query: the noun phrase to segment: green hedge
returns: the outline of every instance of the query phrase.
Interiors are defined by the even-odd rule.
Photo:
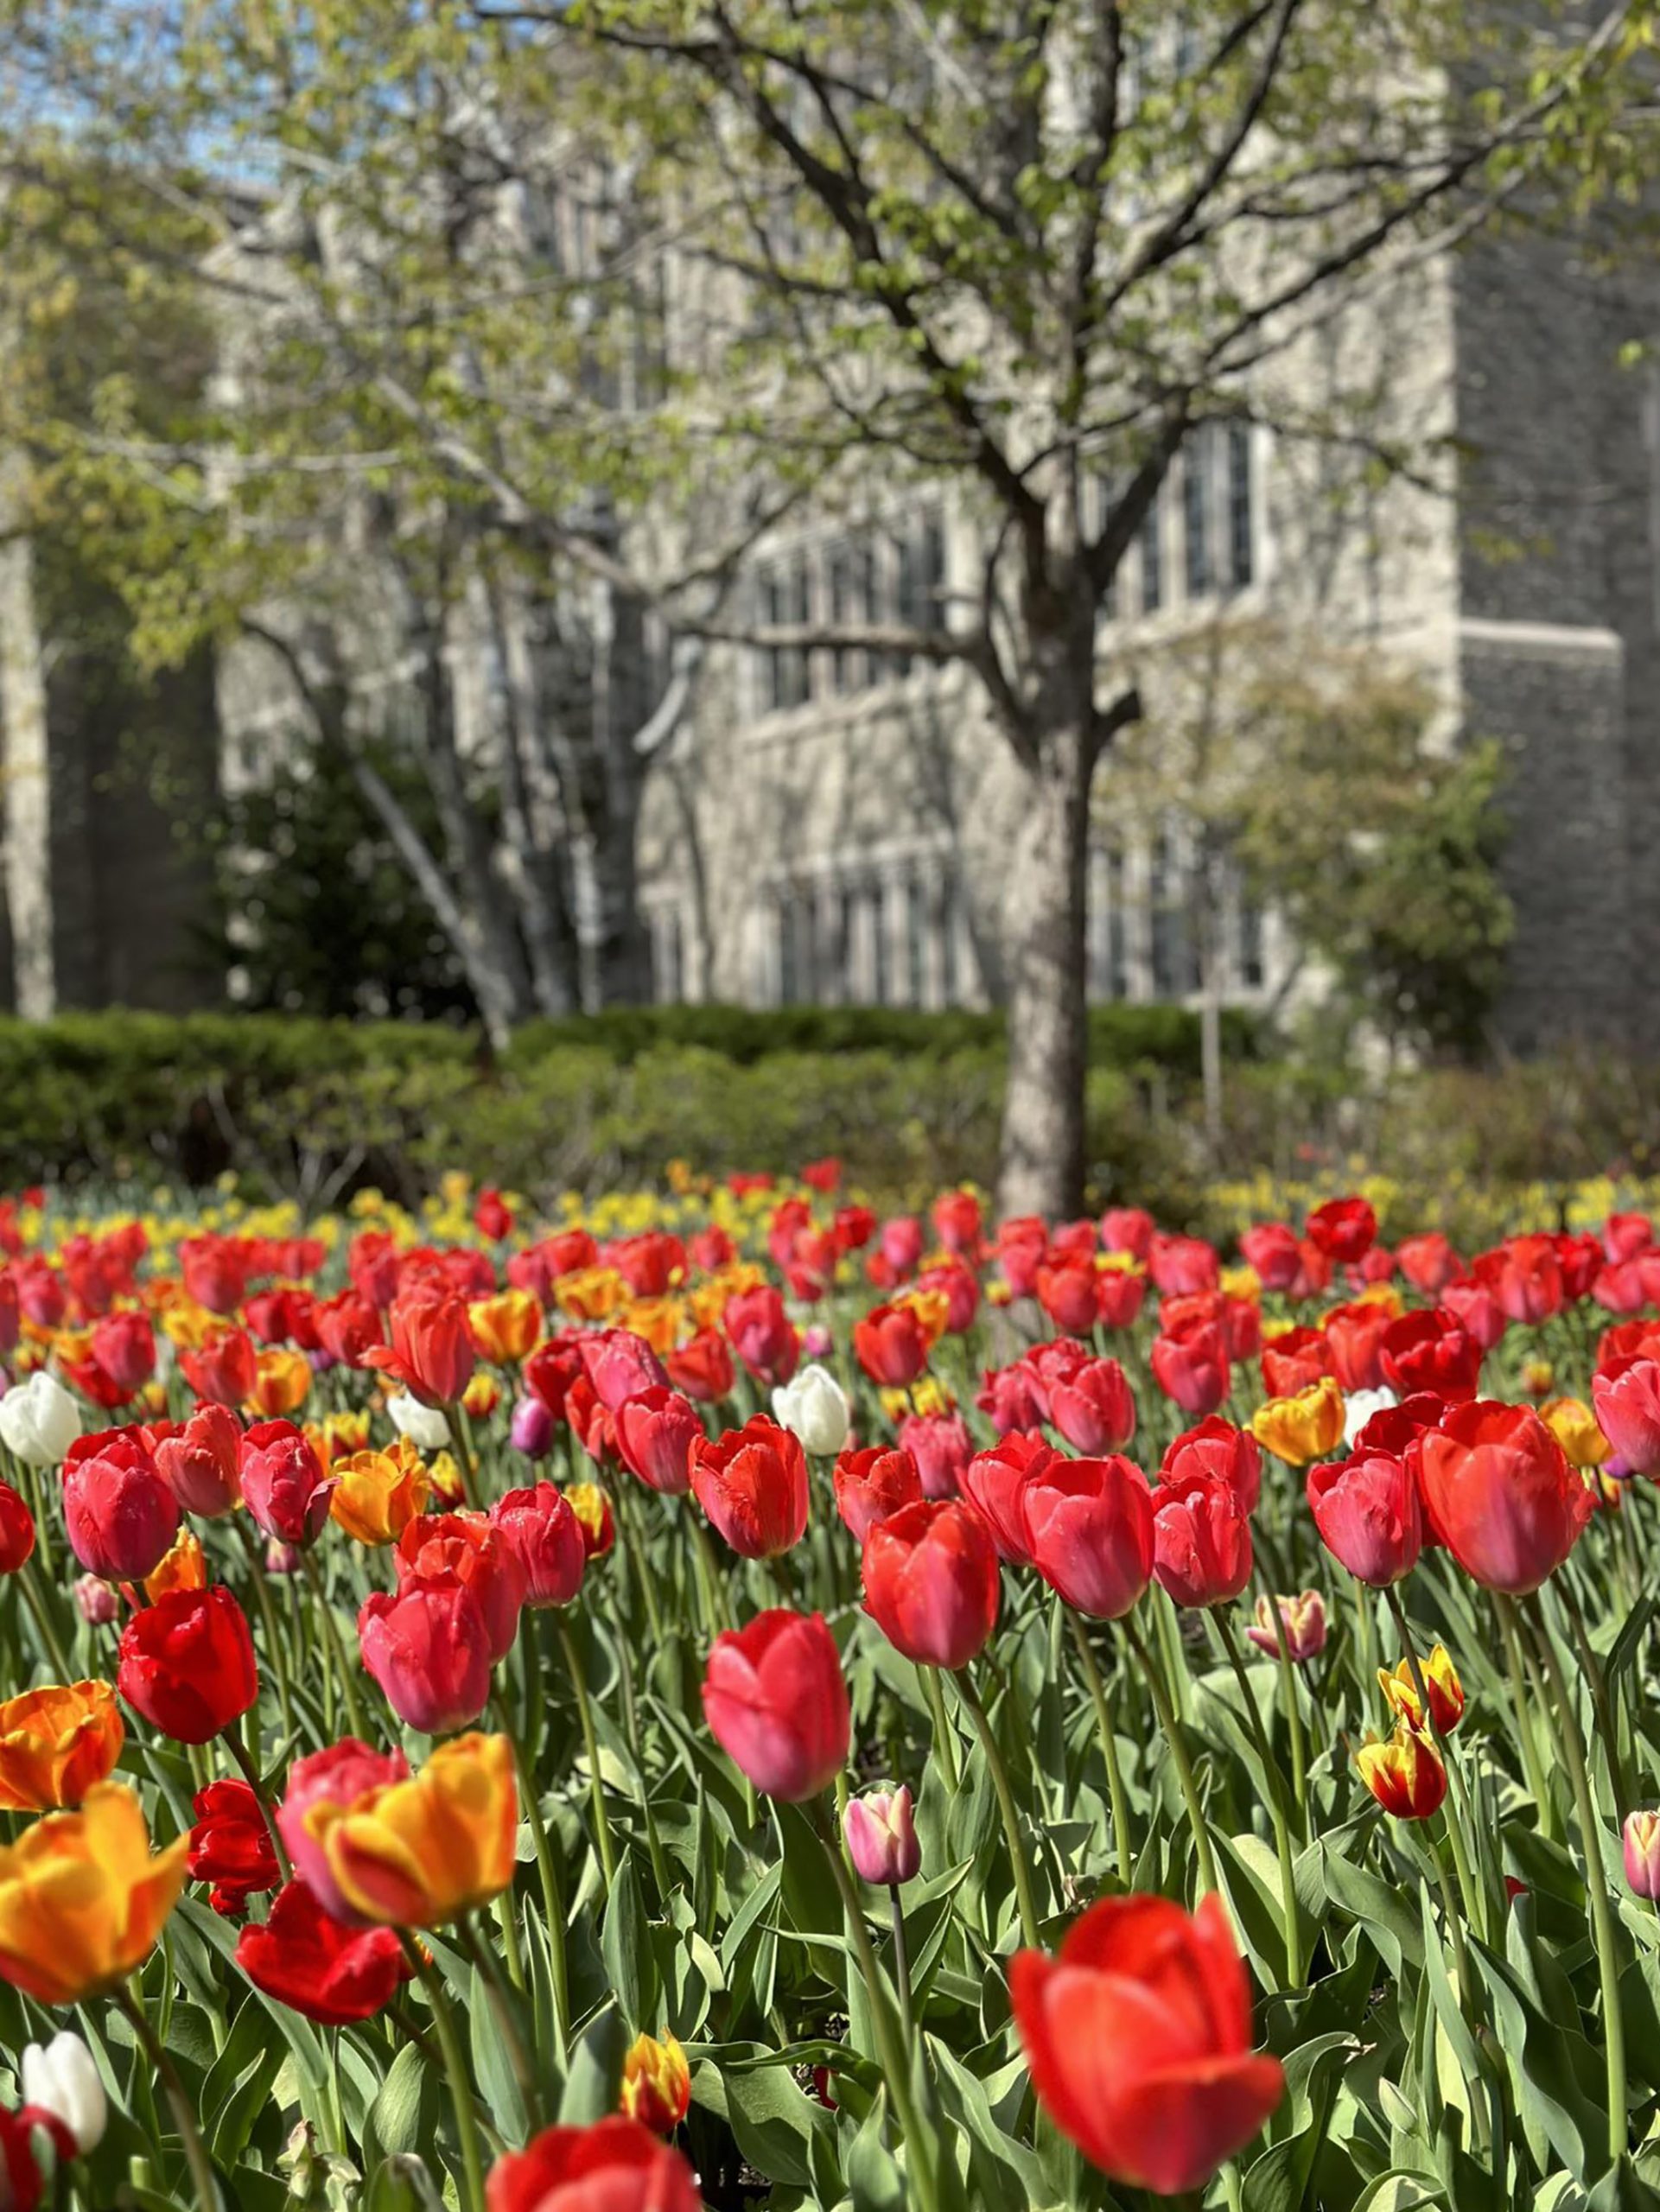
[[[0,1187],[44,1180],[170,1179],[200,1184],[230,1169],[262,1188],[331,1196],[368,1182],[411,1198],[450,1167],[531,1192],[657,1179],[667,1158],[683,1156],[702,1170],[787,1169],[817,1153],[837,1149],[878,1190],[898,1195],[964,1177],[989,1178],[995,1159],[1004,1058],[1001,1019],[980,1014],[908,1014],[882,1008],[749,1010],[720,1007],[620,1010],[588,1020],[530,1025],[493,1060],[474,1030],[404,1023],[348,1024],[266,1015],[207,1014],[175,1018],[121,1011],[68,1015],[39,1026],[0,1019]],[[1199,1065],[1198,1020],[1182,1008],[1097,1008],[1091,1018],[1092,1141],[1118,1185],[1132,1172],[1153,1174],[1162,1109],[1191,1090]],[[1229,1018],[1227,1046],[1234,1058],[1255,1050],[1250,1025]]]

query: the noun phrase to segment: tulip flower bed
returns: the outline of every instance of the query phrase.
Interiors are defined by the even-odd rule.
[[[942,2212],[1200,2202],[1265,2212],[1660,2205],[1660,1726],[1654,1720],[1651,1547],[1660,1440],[1660,1246],[1641,1215],[1460,1256],[1436,1233],[1383,1247],[1368,1204],[1339,1198],[1218,1251],[1125,1209],[1083,1223],[989,1222],[971,1193],[944,1192],[925,1217],[876,1218],[818,1161],[786,1185],[754,1177],[538,1222],[496,1192],[449,1190],[422,1222],[369,1202],[315,1224],[225,1208],[194,1221],[61,1218],[36,1193],[0,1205],[0,2209],[531,2212]]]

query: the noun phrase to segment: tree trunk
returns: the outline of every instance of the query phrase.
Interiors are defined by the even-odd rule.
[[[1074,1217],[1082,1208],[1085,1171],[1084,1082],[1087,1052],[1085,967],[1089,795],[1097,745],[1091,700],[1085,678],[1075,698],[1076,712],[1039,739],[1036,764],[1027,767],[1019,823],[1008,852],[1005,920],[1008,1065],[1002,1122],[997,1200],[1003,1216]]]
[[[14,1001],[17,1013],[28,1019],[47,1019],[56,1011],[56,983],[51,883],[49,747],[43,649],[34,598],[32,543],[22,528],[12,487],[17,463],[0,461],[0,731],[3,731],[4,874],[12,943]]]

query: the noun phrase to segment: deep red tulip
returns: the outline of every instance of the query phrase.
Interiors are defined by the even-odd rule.
[[[1369,1203],[1358,1196],[1347,1196],[1326,1202],[1308,1215],[1304,1233],[1317,1249],[1339,1264],[1352,1264],[1360,1260],[1376,1239],[1377,1226],[1375,1212]]]
[[[710,1651],[703,1692],[704,1713],[716,1740],[758,1791],[787,1802],[803,1802],[826,1788],[847,1763],[850,1740],[850,1712],[839,1653],[822,1615],[801,1616],[785,1608],[762,1611],[742,1630],[721,1633]]]
[[[862,1370],[880,1388],[907,1389],[926,1369],[929,1350],[927,1338],[914,1308],[902,1305],[877,1305],[855,1323],[852,1333],[853,1349]]]
[[[1385,1587],[1402,1579],[1417,1562],[1424,1539],[1417,1482],[1401,1456],[1359,1446],[1350,1459],[1310,1465],[1306,1478],[1306,1495],[1321,1540],[1335,1558],[1358,1580],[1374,1587]]]
[[[1231,1379],[1229,1358],[1221,1327],[1213,1322],[1199,1327],[1180,1338],[1161,1335],[1152,1343],[1150,1359],[1154,1377],[1161,1391],[1190,1417],[1199,1418],[1214,1412],[1228,1395]]]
[[[724,1338],[714,1329],[703,1329],[686,1344],[665,1355],[665,1365],[671,1382],[688,1397],[702,1404],[716,1404],[731,1393],[735,1377],[731,1352]]]
[[[356,1368],[364,1366],[369,1351],[384,1345],[385,1341],[378,1311],[355,1289],[346,1289],[329,1300],[319,1300],[314,1309],[315,1326],[322,1347],[339,1363]]]
[[[391,1345],[368,1347],[364,1355],[365,1363],[391,1373],[422,1402],[436,1407],[459,1402],[474,1370],[477,1355],[467,1321],[467,1300],[458,1293],[429,1279],[418,1281],[394,1298],[390,1314]]]
[[[561,1607],[572,1602],[581,1586],[588,1558],[582,1529],[572,1506],[561,1490],[548,1482],[509,1491],[489,1508],[489,1519],[504,1535],[516,1557],[523,1576],[523,1603],[533,1610]]]
[[[404,1583],[395,1595],[376,1591],[359,1611],[358,1628],[364,1663],[401,1719],[425,1734],[443,1734],[467,1726],[480,1716],[490,1694],[492,1660],[489,1634],[475,1591],[452,1572]]]
[[[665,1387],[668,1380],[660,1361],[646,1343],[632,1331],[617,1327],[583,1338],[581,1349],[585,1370],[601,1402],[614,1414],[625,1402],[644,1393]]]
[[[1165,2196],[1199,2190],[1225,2160],[1250,2142],[1283,2097],[1284,2076],[1277,2059],[1252,2052],[1249,1984],[1220,1898],[1212,1894],[1191,1918],[1180,1905],[1151,1895],[1103,1899],[1072,1924],[1056,1956],[1025,1950],[1012,1961],[1010,1986],[1014,2013],[1038,2099],[1060,2131],[1110,2178]]]
[[[1145,1592],[1152,1575],[1154,1554],[1154,1505],[1145,1475],[1128,1459],[1119,1456],[1070,1460],[1056,1456],[1022,1488],[1027,1548],[1039,1572],[1069,1605],[1097,1618],[1117,1618],[1128,1612]]]
[[[785,1309],[782,1297],[773,1285],[762,1284],[728,1297],[722,1313],[726,1335],[747,1370],[771,1388],[789,1382],[799,1360],[799,1338]]]
[[[959,1494],[963,1474],[974,1453],[974,1445],[961,1414],[954,1411],[907,1416],[899,1424],[898,1440],[914,1459],[925,1497],[938,1499]]]
[[[856,1541],[862,1543],[869,1529],[902,1507],[919,1501],[924,1495],[919,1468],[908,1449],[876,1446],[862,1448],[849,1446],[836,1459],[831,1476],[837,1513]]]
[[[1178,1606],[1211,1606],[1231,1600],[1249,1582],[1254,1563],[1250,1521],[1229,1483],[1201,1474],[1189,1474],[1173,1483],[1161,1484],[1154,1497],[1154,1572],[1161,1586]]]
[[[322,1847],[307,1818],[313,1806],[352,1803],[369,1792],[407,1778],[410,1768],[401,1751],[382,1755],[353,1737],[296,1760],[290,1770],[285,1796],[277,1815],[278,1827],[296,1874],[302,1878],[315,1897],[332,1917],[349,1926],[365,1924],[338,1888]]]
[[[974,1456],[962,1475],[962,1492],[980,1513],[990,1529],[999,1556],[1012,1565],[1030,1565],[1023,1498],[1026,1487],[1058,1455],[1038,1437],[1017,1432],[1005,1435],[995,1447]]]
[[[1159,1472],[1161,1484],[1173,1484],[1190,1474],[1202,1474],[1224,1481],[1232,1488],[1243,1510],[1249,1516],[1256,1510],[1261,1494],[1262,1452],[1255,1435],[1212,1414],[1193,1427],[1179,1434],[1166,1451]]]
[[[872,1527],[864,1539],[862,1564],[866,1609],[896,1649],[916,1662],[954,1669],[963,1667],[983,1649],[995,1625],[1000,1599],[999,1557],[990,1527],[982,1515],[963,1502],[951,1500],[913,1504]]]
[[[805,1453],[798,1439],[763,1414],[756,1414],[741,1430],[727,1431],[716,1440],[703,1436],[691,1446],[691,1485],[703,1510],[734,1551],[747,1558],[767,1558],[791,1549],[804,1535],[808,1517],[809,1488]]]
[[[153,1329],[149,1315],[138,1311],[125,1310],[104,1316],[95,1324],[92,1334],[91,1355],[97,1366],[108,1376],[121,1402],[131,1399],[151,1379],[156,1369],[156,1346]]]
[[[487,2187],[487,2212],[702,2212],[702,2196],[692,2170],[680,2153],[638,2121],[619,2114],[588,2127],[554,2126],[532,2139],[524,2151],[503,2155],[491,2171]]]
[[[239,1461],[243,1495],[256,1523],[266,1535],[303,1548],[315,1541],[328,1522],[334,1483],[328,1477],[311,1443],[291,1421],[277,1420],[254,1424],[241,1436]]]
[[[191,1389],[199,1397],[230,1408],[242,1405],[252,1396],[258,1378],[258,1357],[254,1344],[245,1329],[222,1329],[195,1351],[181,1351],[179,1364]]]
[[[1070,1381],[1056,1384],[1049,1392],[1050,1422],[1078,1452],[1094,1457],[1117,1452],[1134,1437],[1136,1422],[1135,1402],[1122,1367],[1116,1359],[1103,1358],[1089,1361]]]
[[[179,1503],[161,1476],[139,1431],[130,1427],[80,1437],[70,1446],[64,1466],[62,1497],[68,1541],[83,1567],[107,1581],[142,1581],[150,1574],[173,1544],[180,1522]]]
[[[214,1912],[231,1918],[245,1911],[248,1897],[277,1887],[280,1872],[264,1813],[251,1786],[240,1779],[215,1781],[196,1793],[192,1802],[195,1820],[190,1834],[188,1869],[191,1879],[210,1883],[210,1903]]]
[[[35,1550],[35,1533],[33,1514],[20,1493],[10,1484],[0,1480],[0,1577],[17,1573],[27,1562]]]
[[[205,1744],[250,1708],[258,1694],[258,1677],[251,1635],[241,1606],[230,1589],[220,1584],[206,1588],[175,1590],[130,1616],[121,1635],[116,1684],[125,1702],[145,1720],[177,1742]]]
[[[338,2028],[370,2018],[380,2011],[410,1973],[397,1929],[384,1925],[354,1929],[328,1914],[304,1881],[296,1878],[278,1891],[265,1923],[245,1926],[238,1941],[235,1962],[264,1994],[321,2025]]]
[[[526,1577],[518,1549],[508,1531],[482,1512],[457,1511],[444,1514],[418,1516],[406,1524],[394,1548],[393,1558],[399,1586],[452,1574],[474,1594],[483,1619],[493,1666],[505,1657],[513,1644],[525,1596]]]
[[[1477,1395],[1483,1356],[1479,1346],[1452,1314],[1433,1307],[1407,1313],[1390,1323],[1382,1335],[1379,1357],[1383,1380],[1403,1397],[1419,1393],[1433,1394],[1450,1402],[1466,1402]]]
[[[1530,1409],[1491,1400],[1449,1408],[1436,1427],[1425,1431],[1413,1447],[1425,1505],[1436,1533],[1472,1578],[1486,1586],[1518,1596],[1536,1589],[1568,1557],[1594,1509],[1591,1494],[1548,1427]]]
[[[625,1465],[647,1486],[663,1495],[683,1496],[690,1487],[690,1454],[695,1444],[704,1439],[705,1432],[691,1402],[665,1384],[658,1384],[624,1401],[614,1411],[614,1427],[619,1453]]]

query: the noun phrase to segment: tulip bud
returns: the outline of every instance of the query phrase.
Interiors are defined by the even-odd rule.
[[[1318,1591],[1306,1590],[1294,1595],[1277,1595],[1274,1601],[1279,1611],[1279,1629],[1275,1627],[1267,1595],[1257,1599],[1254,1623],[1245,1630],[1250,1641],[1259,1649],[1277,1657],[1280,1649],[1280,1637],[1282,1632],[1287,1653],[1292,1662],[1301,1664],[1325,1649],[1328,1628],[1323,1597]]]
[[[1638,1809],[1627,1815],[1623,1830],[1623,1853],[1626,1879],[1634,1895],[1652,1900],[1660,1895],[1660,1810]]]
[[[556,1431],[551,1411],[538,1399],[525,1398],[516,1403],[510,1421],[510,1442],[513,1449],[534,1460],[546,1456],[550,1450]]]
[[[98,1627],[108,1625],[118,1618],[120,1610],[118,1593],[111,1584],[93,1574],[86,1573],[78,1578],[73,1586],[73,1594],[80,1616],[90,1626]]]
[[[690,2100],[690,2069],[679,2041],[665,2030],[658,2038],[642,2031],[625,2056],[620,2107],[627,2117],[665,2138],[671,2136],[688,2111]]]
[[[1362,1746],[1356,1757],[1363,1781],[1378,1803],[1393,1817],[1407,1820],[1428,1819],[1439,1808],[1447,1794],[1447,1778],[1445,1765],[1434,1746],[1417,1732],[1401,1724],[1388,1742],[1371,1741]]]
[[[824,1366],[811,1364],[801,1370],[791,1382],[775,1388],[773,1393],[773,1414],[780,1426],[795,1433],[810,1456],[832,1458],[846,1445],[849,1432],[849,1404],[841,1386]]]
[[[273,1537],[267,1542],[264,1557],[264,1570],[268,1574],[291,1575],[300,1571],[302,1564],[302,1555],[298,1547]]]
[[[830,1331],[821,1324],[812,1324],[804,1331],[802,1343],[803,1354],[810,1360],[821,1361],[829,1357],[833,1349],[833,1339]]]
[[[915,1878],[920,1868],[920,1847],[914,1825],[913,1797],[907,1785],[892,1792],[878,1791],[849,1800],[843,1816],[843,1833],[849,1857],[861,1878],[875,1886],[897,1886]]]
[[[1465,1706],[1465,1696],[1458,1674],[1444,1646],[1438,1643],[1421,1664],[1430,1708],[1430,1719],[1436,1734],[1444,1738],[1456,1729]],[[1403,1658],[1393,1673],[1379,1669],[1378,1683],[1393,1713],[1411,1728],[1422,1730],[1425,1725],[1409,1661]]]
[[[85,2044],[73,2031],[62,2031],[45,2046],[31,2043],[23,2050],[21,2072],[24,2104],[51,2114],[63,2124],[81,2154],[90,2153],[101,2141],[108,2122],[107,2100],[97,2067]]]
[[[1528,1395],[1541,1399],[1548,1398],[1555,1389],[1555,1373],[1552,1362],[1535,1357],[1523,1362],[1522,1370],[1522,1384]]]

